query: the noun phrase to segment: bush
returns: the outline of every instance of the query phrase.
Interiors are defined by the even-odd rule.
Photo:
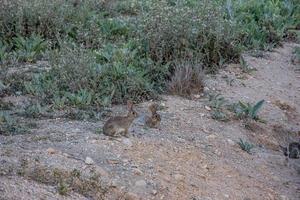
[[[233,21],[238,25],[238,30],[240,37],[242,45],[248,48],[260,49],[264,49],[268,50],[275,46],[279,45],[282,40],[284,35],[287,28],[294,25],[295,26],[300,20],[299,16],[300,8],[293,0],[284,0],[286,1],[274,0],[261,1],[255,0],[244,0],[240,1],[234,1],[231,5],[231,1],[227,1],[227,9],[229,18]]]
[[[202,1],[194,4],[192,8],[184,4],[178,4],[174,3],[170,5],[167,1],[154,1],[150,7],[150,10],[142,16],[141,24],[139,35],[140,40],[143,44],[144,51],[149,54],[150,58],[156,62],[165,63],[180,59],[190,59],[201,58],[204,66],[210,71],[214,70],[214,69],[225,61],[233,60],[239,57],[239,50],[235,44],[234,25],[229,21],[224,18],[224,12],[220,4],[209,1]]]
[[[106,105],[112,103],[122,103],[130,99],[138,101],[152,97],[156,97],[155,86],[147,72],[147,69],[139,66],[145,66],[144,61],[136,56],[135,52],[126,46],[116,47],[118,46],[109,45],[101,51],[92,51],[81,49],[76,46],[65,46],[63,51],[54,53],[51,58],[53,67],[47,72],[37,76],[30,82],[26,82],[26,91],[31,94],[38,96],[49,103],[58,102],[58,99],[64,98],[68,105],[83,107],[88,107],[92,105]]]
[[[61,109],[67,106],[75,106],[83,109],[88,107],[121,103],[130,99],[137,101],[157,97],[157,94],[167,89],[171,92],[184,96],[201,90],[202,84],[202,72],[214,72],[226,62],[239,61],[241,50],[255,48],[269,49],[280,43],[288,28],[299,28],[299,7],[296,0],[269,0],[265,1],[251,0],[229,1],[211,0],[163,0],[139,1],[135,0],[117,1],[109,1],[89,0],[85,1],[47,0],[12,0],[1,2],[0,7],[0,64],[6,67],[7,61],[32,62],[42,59],[49,61],[51,67],[49,71],[35,74],[33,78],[20,76],[13,78],[3,78],[3,84],[9,87],[7,91],[25,91],[42,100],[42,104],[54,104],[54,107]]]

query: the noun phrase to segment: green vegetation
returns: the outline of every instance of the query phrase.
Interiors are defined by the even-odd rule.
[[[254,147],[254,145],[250,143],[248,143],[248,142],[241,139],[240,140],[238,143],[242,150],[246,151],[247,153],[251,154],[251,149],[255,148]]]
[[[168,92],[185,96],[201,91],[203,85],[202,81],[204,72],[214,72],[228,62],[236,62],[243,61],[240,54],[243,50],[258,49],[268,50],[277,45],[292,32],[299,28],[300,7],[296,0],[268,0],[263,2],[256,0],[229,0],[225,1],[193,0],[158,0],[142,1],[130,0],[102,1],[90,0],[86,1],[70,0],[27,0],[23,1],[13,0],[3,2],[0,6],[0,64],[6,69],[11,66],[23,66],[41,61],[47,63],[40,72],[27,75],[21,74],[12,78],[7,78],[6,70],[0,71],[1,84],[8,87],[7,91],[14,93],[30,94],[38,100],[41,105],[49,105],[55,109],[63,109],[67,107],[75,107],[81,109],[97,108],[117,103],[123,103],[130,99],[137,102],[152,98],[157,98],[159,93]],[[37,106],[33,111],[39,113]]]
[[[20,123],[20,121],[18,121],[8,113],[3,111],[0,111],[0,135],[11,135],[27,133],[28,131],[28,127],[23,124]]]
[[[258,102],[254,105],[249,104],[251,103],[244,103],[240,101],[236,104],[233,104],[232,106],[232,110],[234,111],[238,118],[249,118],[255,120],[259,120],[258,113],[259,111],[262,107],[265,101],[263,100],[262,100]]]

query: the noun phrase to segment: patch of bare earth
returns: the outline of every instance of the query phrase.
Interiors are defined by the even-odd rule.
[[[242,121],[234,120],[227,122],[220,122],[212,119],[210,111],[204,108],[208,101],[205,97],[189,100],[173,96],[163,96],[164,109],[159,112],[162,116],[162,122],[159,129],[146,129],[137,123],[132,126],[130,137],[111,140],[102,134],[97,134],[96,130],[103,127],[103,121],[96,123],[60,119],[38,120],[38,128],[34,129],[31,134],[14,136],[0,136],[0,199],[113,199],[188,199],[192,200],[209,199],[271,199],[288,199],[295,200],[300,198],[300,160],[290,160],[288,164],[279,147],[299,138],[300,124],[300,74],[295,72],[295,67],[291,62],[292,50],[295,44],[286,44],[281,48],[277,49],[263,58],[245,57],[248,64],[258,70],[248,74],[243,73],[237,65],[231,65],[214,76],[208,77],[206,83],[206,91],[220,93],[231,102],[256,102],[263,99],[266,101],[259,115],[267,123],[254,123],[249,130],[245,128]],[[252,155],[242,151],[237,143],[240,137],[256,145]],[[148,102],[138,105],[138,112],[145,112]],[[115,113],[125,113],[125,107],[114,107]]]

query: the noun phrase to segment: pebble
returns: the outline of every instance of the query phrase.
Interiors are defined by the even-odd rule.
[[[232,146],[236,144],[235,143],[233,140],[229,139],[227,139],[228,144]]]
[[[133,173],[136,175],[142,175],[144,173],[139,169],[135,169],[137,168],[133,169]]]
[[[289,198],[284,195],[280,195],[280,200],[289,200]]]
[[[140,187],[146,187],[147,184],[146,181],[142,180],[139,180],[135,182],[135,186]]]
[[[110,185],[112,186],[110,187],[117,187],[118,185],[117,181],[116,180],[112,180]]]
[[[116,164],[120,163],[120,161],[115,159],[111,159],[106,161],[110,164]]]
[[[133,144],[131,140],[127,138],[124,138],[122,141],[122,143],[128,146],[133,146]]]
[[[206,136],[206,139],[215,139],[217,136],[213,134],[209,134],[211,135]]]
[[[175,174],[174,176],[175,180],[179,181],[183,181],[184,180],[184,176],[180,174]]]
[[[47,151],[48,154],[55,154],[56,152],[56,150],[52,148],[48,148]]]
[[[199,95],[195,95],[193,96],[197,99],[201,98],[201,95],[197,94]]]
[[[209,111],[211,111],[211,108],[209,106],[205,106],[205,109]]]
[[[152,195],[156,195],[158,193],[157,190],[152,190],[151,194],[152,192]]]
[[[138,200],[139,198],[137,195],[131,192],[127,192],[124,196],[124,199],[127,200]]]
[[[86,164],[90,165],[94,164],[94,160],[93,162],[92,158],[88,157],[86,157],[85,162]]]

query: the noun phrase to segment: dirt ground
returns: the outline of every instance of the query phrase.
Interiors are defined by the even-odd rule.
[[[60,118],[39,120],[38,125],[30,134],[13,136],[0,136],[0,200],[70,199],[74,200],[89,199],[132,199],[217,200],[225,199],[248,200],[293,200],[300,199],[300,159],[290,159],[288,162],[280,149],[279,145],[287,146],[288,142],[300,140],[300,73],[296,72],[297,66],[291,63],[292,51],[296,44],[287,43],[281,47],[258,58],[245,55],[245,59],[250,67],[257,70],[244,74],[238,65],[231,65],[217,73],[206,78],[205,94],[219,93],[230,103],[241,101],[254,103],[264,99],[265,103],[259,115],[265,123],[255,122],[247,130],[242,120],[231,120],[223,122],[212,119],[210,105],[207,97],[196,94],[192,100],[174,96],[163,96],[159,103],[164,108],[158,112],[162,115],[161,126],[156,129],[145,128],[136,121],[131,128],[129,138],[119,138],[112,140],[97,131],[102,128],[104,121],[97,122],[75,121]],[[252,155],[243,151],[237,143],[240,138],[255,144]],[[145,113],[150,102],[145,102],[136,107],[138,113]],[[113,107],[114,115],[127,112],[124,106]]]

